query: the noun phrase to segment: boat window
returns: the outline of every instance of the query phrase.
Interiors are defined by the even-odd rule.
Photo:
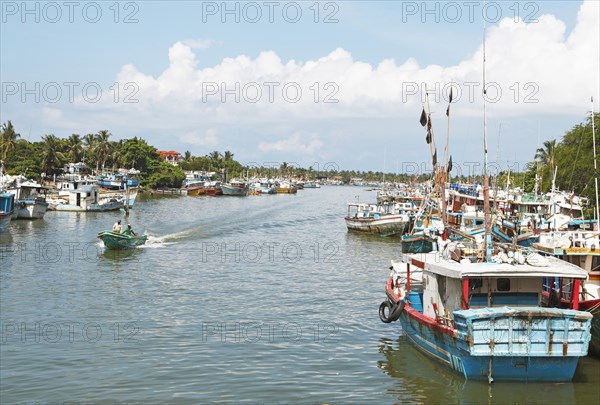
[[[497,290],[500,291],[510,291],[510,279],[508,278],[500,278],[498,279],[497,280]]]

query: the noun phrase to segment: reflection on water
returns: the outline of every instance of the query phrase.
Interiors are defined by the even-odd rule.
[[[578,403],[585,404],[598,403],[598,394],[597,383],[600,377],[600,360],[591,358],[581,358],[573,383],[532,383],[498,382],[490,385],[485,381],[470,381],[440,365],[412,346],[403,336],[395,340],[382,338],[380,342],[379,349],[384,358],[377,363],[380,369],[396,381],[393,388],[388,389],[388,393],[401,402],[429,404],[436,403],[478,404],[482,403],[493,404],[519,403],[538,404],[569,404]],[[398,324],[394,324],[398,329]]]

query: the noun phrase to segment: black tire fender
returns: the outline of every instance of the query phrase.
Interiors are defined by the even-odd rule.
[[[398,320],[404,308],[405,303],[404,300],[400,300],[400,301],[394,304],[386,300],[380,304],[379,311],[379,316],[381,321],[385,323],[390,323]],[[386,307],[388,311],[388,315],[385,315]]]

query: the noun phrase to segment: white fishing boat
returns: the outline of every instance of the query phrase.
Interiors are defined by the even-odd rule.
[[[118,210],[124,207],[125,203],[123,199],[113,196],[101,197],[99,193],[99,185],[87,185],[80,188],[71,190],[67,199],[62,198],[54,201],[54,210],[59,211],[88,212],[93,212]]]
[[[7,192],[15,195],[15,209],[13,213],[13,219],[19,218],[22,219],[39,219],[43,218],[47,210],[48,206],[46,199],[48,188],[40,184],[30,180],[22,181],[22,177],[19,177],[13,181],[13,185],[7,188]]]

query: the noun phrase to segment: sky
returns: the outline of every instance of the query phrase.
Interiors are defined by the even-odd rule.
[[[597,0],[524,2],[416,1],[228,1],[79,1],[29,2],[1,0],[0,5],[0,80],[2,87],[0,122],[10,120],[22,137],[35,142],[47,133],[61,137],[109,130],[114,140],[140,136],[158,148],[201,155],[230,149],[241,164],[271,166],[286,162],[317,170],[331,168],[416,173],[431,169],[431,152],[419,121],[422,107],[431,112],[437,156],[444,160],[446,139],[456,170],[464,174],[480,171],[483,154],[484,125],[483,112],[483,39],[485,34],[486,121],[489,161],[502,168],[522,169],[545,139],[559,139],[572,127],[583,121],[591,109],[600,110],[600,4]],[[454,92],[449,121],[446,112],[450,88]]]

